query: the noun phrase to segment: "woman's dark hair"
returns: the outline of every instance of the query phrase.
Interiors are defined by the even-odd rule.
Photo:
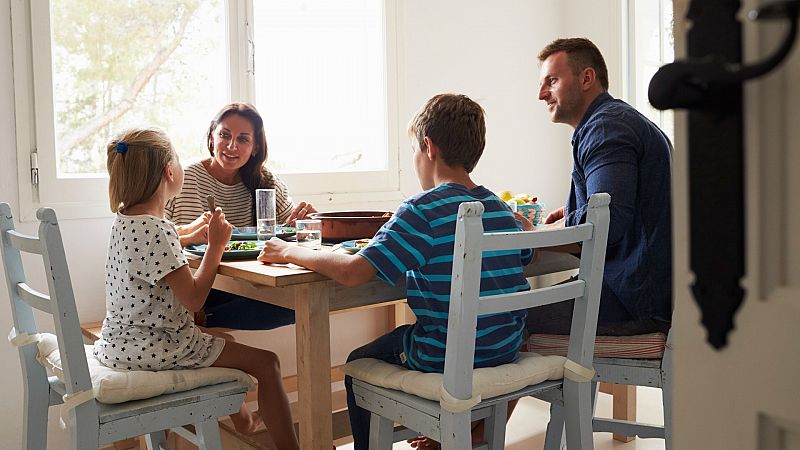
[[[254,106],[248,103],[237,103],[229,104],[222,108],[211,121],[207,134],[207,146],[210,156],[214,157],[214,145],[213,134],[220,122],[230,115],[235,114],[248,120],[252,124],[254,135],[254,147],[251,157],[239,171],[243,184],[250,190],[253,196],[256,189],[265,188],[272,188],[273,180],[264,166],[268,155],[268,150],[262,118]]]

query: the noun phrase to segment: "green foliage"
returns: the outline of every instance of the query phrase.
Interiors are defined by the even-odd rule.
[[[198,108],[191,100],[197,93],[217,89],[227,94],[227,86],[208,86],[212,81],[198,66],[220,49],[219,39],[205,39],[209,25],[223,29],[218,34],[224,38],[221,0],[51,0],[53,78],[56,128],[56,138],[62,173],[105,173],[105,144],[110,137],[131,126],[158,126],[169,131],[180,123],[181,108]],[[195,128],[173,139],[176,148],[196,148],[201,151],[204,130]]]

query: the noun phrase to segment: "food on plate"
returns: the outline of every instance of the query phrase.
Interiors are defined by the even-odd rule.
[[[532,203],[536,203],[537,201],[537,197],[532,196],[526,193],[521,193],[514,195],[510,200],[515,202],[519,205],[521,204]]]
[[[225,246],[224,251],[237,250],[251,250],[256,249],[257,245],[255,241],[231,241]]]
[[[366,247],[371,241],[371,239],[359,239],[354,242],[354,244],[355,248],[359,248],[360,249]]]
[[[507,191],[502,191],[497,194],[500,199],[510,204],[512,202],[518,205],[525,204],[532,204],[537,203],[538,198],[527,193],[520,193],[514,194],[513,192],[505,190]]]

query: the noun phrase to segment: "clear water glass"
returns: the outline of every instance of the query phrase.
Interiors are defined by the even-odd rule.
[[[296,241],[298,246],[314,249],[320,249],[322,246],[322,227],[320,219],[302,219],[296,221]]]
[[[276,216],[276,206],[275,189],[257,189],[255,193],[256,207],[256,231],[258,240],[267,240],[275,236]]]

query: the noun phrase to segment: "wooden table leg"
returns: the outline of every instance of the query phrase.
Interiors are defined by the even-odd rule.
[[[416,317],[408,305],[404,302],[392,304],[389,308],[389,318],[390,332],[401,325],[412,324],[416,322]]]
[[[613,397],[613,418],[616,419],[636,422],[636,385],[611,384],[611,388]],[[614,433],[613,439],[622,442],[629,442],[635,439],[635,436],[627,436]]]
[[[331,450],[333,440],[332,423],[331,377],[330,326],[329,317],[330,281],[295,286],[296,340],[298,385],[300,448],[312,450]]]

